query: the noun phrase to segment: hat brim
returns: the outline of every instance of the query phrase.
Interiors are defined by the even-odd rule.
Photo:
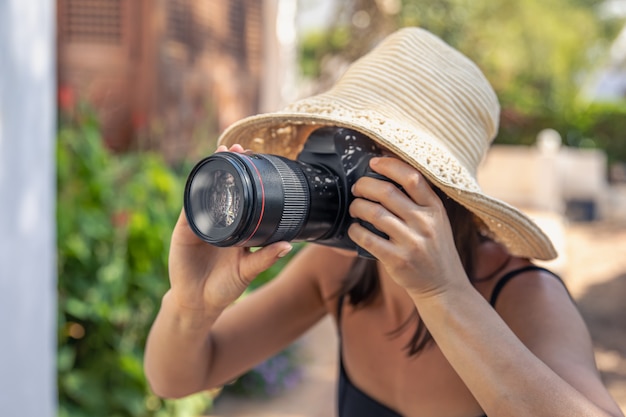
[[[225,130],[219,138],[219,144],[228,146],[238,144],[255,152],[279,155],[295,160],[311,132],[321,127],[332,126],[348,128],[361,132],[411,165],[448,196],[465,207],[483,221],[497,241],[505,245],[513,255],[541,260],[552,260],[558,255],[547,235],[525,214],[513,206],[483,193],[475,179],[475,174],[461,164],[451,151],[442,146],[441,142],[427,133],[416,131],[414,126],[403,126],[401,122],[391,120],[371,110],[366,112],[349,110],[327,113],[317,112],[313,108],[311,113],[280,112],[257,115],[242,119]]]

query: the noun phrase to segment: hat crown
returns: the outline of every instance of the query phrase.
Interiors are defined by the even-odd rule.
[[[404,28],[389,36],[372,51],[351,65],[333,88],[321,95],[341,107],[357,110],[374,111],[378,114],[415,131],[417,135],[436,139],[439,145],[447,148],[470,173],[474,174],[498,129],[499,107],[497,97],[491,86],[477,66],[466,57],[429,32],[419,28]],[[289,107],[298,108],[298,102]]]

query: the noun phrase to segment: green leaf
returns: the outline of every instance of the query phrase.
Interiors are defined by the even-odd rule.
[[[65,312],[78,319],[87,319],[91,311],[91,307],[85,302],[78,298],[70,298],[66,300],[64,305],[65,309]]]

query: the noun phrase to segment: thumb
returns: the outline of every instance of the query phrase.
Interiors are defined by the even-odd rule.
[[[279,259],[285,256],[292,250],[292,246],[289,242],[281,241],[272,244],[255,251],[247,254],[246,259],[242,266],[242,275],[251,280],[255,278],[256,276],[270,267]]]

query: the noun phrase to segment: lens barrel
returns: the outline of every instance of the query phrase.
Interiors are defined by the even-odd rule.
[[[278,241],[317,240],[331,235],[343,216],[347,206],[342,200],[342,191],[334,173],[324,167],[291,160],[275,155],[219,152],[201,161],[194,167],[187,180],[184,201],[186,215],[192,230],[205,241],[216,246],[262,246]]]

